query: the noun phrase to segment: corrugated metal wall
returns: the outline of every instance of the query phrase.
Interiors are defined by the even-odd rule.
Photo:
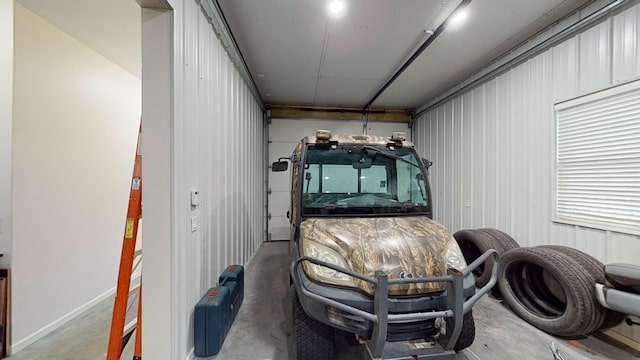
[[[430,110],[417,119],[413,131],[413,138],[421,154],[435,162],[430,175],[435,208],[435,217],[453,231],[465,228],[492,227],[501,229],[512,235],[521,245],[558,244],[571,246],[587,252],[604,262],[621,262],[638,263],[637,255],[640,251],[640,237],[631,235],[552,222],[553,211],[555,152],[555,120],[553,104],[637,78],[640,74],[640,5],[636,4],[575,36],[496,77]],[[629,337],[640,339],[640,331],[624,326],[618,329]]]
[[[266,166],[264,162],[265,131],[262,110],[218,39],[197,1],[187,0],[174,3],[175,96],[173,129],[174,149],[174,196],[173,201],[175,232],[174,262],[175,332],[176,340],[175,359],[184,359],[193,347],[193,308],[208,288],[216,284],[218,275],[228,264],[245,264],[264,239],[265,223],[264,206]],[[193,188],[199,190],[202,204],[193,208],[190,202],[190,192]],[[192,231],[192,217],[197,217],[198,231]]]

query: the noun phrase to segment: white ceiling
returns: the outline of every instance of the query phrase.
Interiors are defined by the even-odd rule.
[[[62,30],[139,78],[141,77],[141,9],[135,0],[18,0],[18,2]]]
[[[329,0],[218,0],[245,60],[265,102],[271,104],[357,107],[364,106],[425,37],[425,29],[435,29],[461,1],[457,0],[345,0],[347,6],[346,15],[339,19],[330,19],[326,10]],[[558,19],[574,11],[590,0],[474,0],[469,4],[467,21],[458,29],[450,28],[437,38],[424,52],[372,106],[389,108],[415,108],[464,79],[480,68]]]
[[[331,19],[325,11],[329,0],[218,0],[264,101],[269,104],[359,107],[365,105],[390,76],[426,37],[425,29],[435,29],[462,0],[347,0],[346,15],[339,19]],[[473,0],[468,7],[469,17],[462,27],[445,31],[374,103],[374,107],[411,109],[419,106],[462,80],[538,31],[591,0]],[[138,77],[141,73],[140,26],[140,6],[133,0],[19,0],[20,3]]]

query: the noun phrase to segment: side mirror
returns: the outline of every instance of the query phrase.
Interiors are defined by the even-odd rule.
[[[433,164],[433,162],[428,160],[424,158],[422,158],[422,161],[426,169],[429,169]]]
[[[279,161],[271,163],[273,164],[271,168],[273,172],[280,172],[287,171],[288,169],[288,161]]]

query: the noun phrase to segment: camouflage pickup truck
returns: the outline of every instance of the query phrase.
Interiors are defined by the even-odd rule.
[[[471,309],[474,303],[496,283],[495,275],[482,289],[476,289],[473,271],[496,253],[490,250],[468,266],[452,234],[442,225],[432,219],[432,209],[427,170],[431,163],[419,157],[413,144],[406,140],[406,133],[395,133],[390,137],[363,135],[336,135],[320,129],[315,135],[306,137],[299,142],[292,155],[272,164],[272,171],[286,171],[291,161],[290,257],[290,280],[293,287],[293,348],[296,360],[335,359],[334,338],[337,334],[351,336],[365,344],[368,355],[375,359],[414,359],[455,358],[455,352],[471,345],[475,336],[475,327]]]

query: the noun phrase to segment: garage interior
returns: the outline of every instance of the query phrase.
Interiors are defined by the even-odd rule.
[[[573,202],[562,183],[562,161],[563,119],[577,116],[573,109],[583,109],[621,93],[640,89],[640,2],[636,0],[452,1],[419,1],[349,0],[335,13],[328,12],[329,1],[125,0],[102,2],[26,0],[0,0],[0,269],[6,309],[4,348],[10,359],[99,359],[106,353],[138,128],[142,120],[144,207],[138,241],[145,263],[131,278],[134,284],[144,278],[142,349],[145,359],[194,359],[194,307],[228,264],[246,265],[246,298],[219,354],[218,359],[284,359],[290,356],[291,291],[288,286],[290,174],[269,172],[270,163],[290,154],[299,139],[323,128],[335,133],[386,135],[405,131],[420,155],[434,162],[429,172],[434,218],[454,233],[462,229],[497,228],[512,236],[521,246],[562,245],[580,250],[605,263],[640,264],[640,116],[633,112],[620,138],[585,150],[596,162],[625,150],[624,164],[591,174],[582,190],[603,189],[613,182],[623,217],[602,216],[597,203]],[[490,294],[475,305],[476,341],[456,359],[554,358],[549,346],[553,342],[566,359],[638,359],[640,351],[640,327],[625,323],[575,340],[548,335],[518,318],[505,303]],[[338,344],[339,359],[366,358],[362,347],[343,341]],[[132,358],[133,350],[129,343],[122,358]],[[453,21],[463,7],[468,17]]]

